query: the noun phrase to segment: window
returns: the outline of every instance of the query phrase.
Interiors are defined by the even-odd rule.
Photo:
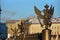
[[[53,34],[53,31],[50,33]]]
[[[55,34],[56,36],[56,31]]]
[[[56,27],[55,28],[56,30]]]

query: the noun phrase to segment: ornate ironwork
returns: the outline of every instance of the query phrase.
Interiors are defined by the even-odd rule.
[[[52,17],[54,12],[54,7],[52,7],[52,4],[50,8],[49,7],[47,4],[43,7],[45,7],[45,9],[43,9],[43,15],[42,14],[41,15],[42,11],[40,11],[35,5],[34,8],[36,15],[37,13],[38,18],[43,19],[43,23],[45,24],[40,23],[42,26],[43,28],[44,24],[46,29],[51,26],[52,23],[51,20]]]

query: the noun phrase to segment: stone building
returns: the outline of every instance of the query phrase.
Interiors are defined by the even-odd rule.
[[[38,33],[39,34],[43,32],[41,31],[45,28],[43,26],[43,29],[39,23],[38,19],[37,18],[33,18],[28,21],[33,23],[29,26],[28,27],[28,32],[27,30],[28,34],[32,35],[30,34],[37,34]],[[48,28],[52,30],[51,34],[51,38],[52,40],[56,39],[56,34],[58,30],[59,38],[60,40],[60,18],[52,18],[52,23],[51,27]],[[17,26],[18,28],[18,24],[22,23],[21,22],[21,20],[14,20],[12,21],[6,23],[6,24],[8,27],[8,34],[12,35],[13,33],[11,29],[12,27],[14,30],[15,26],[18,30]],[[42,21],[41,20],[41,22],[42,22]]]
[[[56,34],[58,31],[59,39],[60,40],[60,19],[58,18],[54,18],[52,19],[52,23],[51,27],[48,28],[52,30],[51,34],[51,38],[52,40],[56,39]],[[44,28],[43,26],[43,29],[39,23],[38,19],[36,17],[32,22],[32,23],[29,28],[29,34],[42,33],[42,31]]]

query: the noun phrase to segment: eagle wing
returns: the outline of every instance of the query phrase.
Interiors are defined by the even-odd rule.
[[[51,4],[50,11],[51,17],[53,15],[54,11],[54,6],[53,8]]]
[[[43,15],[42,15],[40,10],[35,6],[34,5],[34,10],[36,14],[37,14],[39,18],[43,19],[44,18]]]

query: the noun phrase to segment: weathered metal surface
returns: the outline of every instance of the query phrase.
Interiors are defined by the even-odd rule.
[[[43,36],[42,34],[42,40],[51,40],[51,30],[49,29],[44,29],[42,32]]]

